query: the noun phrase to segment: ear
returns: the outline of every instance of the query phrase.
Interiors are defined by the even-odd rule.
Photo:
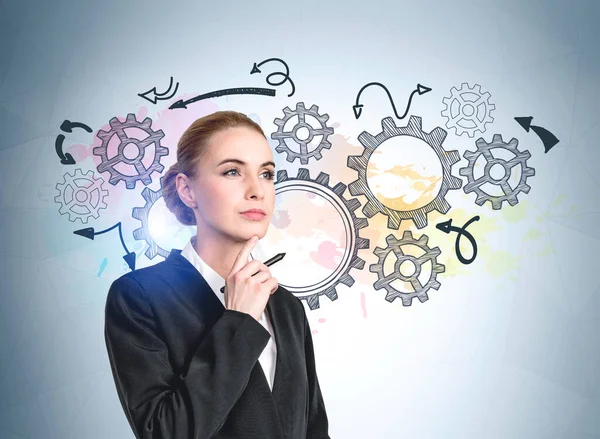
[[[191,208],[197,207],[197,204],[195,200],[195,195],[192,187],[191,182],[188,176],[182,173],[178,173],[175,179],[176,187],[180,198],[185,205]]]

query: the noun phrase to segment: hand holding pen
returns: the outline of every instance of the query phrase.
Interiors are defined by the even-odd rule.
[[[276,279],[272,277],[268,266],[280,261],[286,254],[281,252],[264,263],[256,260],[248,261],[248,256],[258,240],[257,236],[252,237],[254,238],[249,239],[239,253],[226,280],[226,285],[222,289],[225,295],[225,308],[247,313],[251,315],[258,321],[263,313],[270,295],[276,291],[279,285]]]

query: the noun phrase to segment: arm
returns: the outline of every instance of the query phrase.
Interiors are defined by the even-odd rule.
[[[170,365],[167,347],[157,334],[154,317],[141,286],[133,278],[121,277],[111,285],[107,298],[105,312],[105,339],[112,372],[119,398],[133,432],[138,439],[179,438],[210,438],[221,428],[228,414],[247,385],[251,371],[270,337],[269,332],[249,314],[227,309],[207,335],[194,351],[188,367],[179,374],[175,373]]]
[[[303,304],[302,307],[304,315],[305,335],[305,352],[309,390],[307,439],[331,439],[328,433],[328,420],[324,403],[317,375],[311,330]]]

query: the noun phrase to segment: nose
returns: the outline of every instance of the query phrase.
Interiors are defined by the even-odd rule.
[[[265,194],[264,181],[257,176],[249,176],[246,180],[247,189],[246,190],[248,198],[254,198],[263,199]]]

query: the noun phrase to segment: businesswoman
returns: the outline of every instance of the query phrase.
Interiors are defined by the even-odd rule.
[[[275,197],[273,155],[261,127],[244,114],[231,111],[220,111],[196,120],[183,134],[177,145],[177,160],[162,178],[162,195],[169,210],[184,224],[197,226],[196,234],[183,249],[173,249],[165,261],[124,274],[112,283],[107,296],[105,310],[105,341],[116,389],[123,409],[136,438],[223,439],[329,439],[328,421],[316,371],[311,331],[302,302],[276,282],[267,266],[251,257],[251,251],[257,240],[265,236],[273,213]]]

